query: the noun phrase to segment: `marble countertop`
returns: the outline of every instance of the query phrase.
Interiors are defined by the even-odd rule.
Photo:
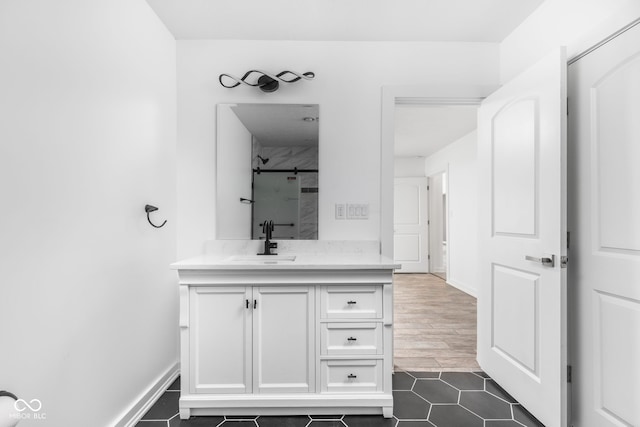
[[[293,243],[289,242],[278,250],[276,255],[272,256],[268,255],[258,256],[262,249],[261,242],[240,243],[231,241],[221,241],[221,243],[210,244],[205,254],[176,262],[170,265],[172,269],[181,270],[257,270],[261,269],[278,270],[314,270],[379,269],[395,269],[401,267],[391,259],[373,251],[378,248],[369,242],[360,245],[348,242]]]
[[[278,256],[259,256],[227,255],[205,254],[171,264],[171,268],[178,270],[198,270],[219,269],[234,270],[263,269],[285,269],[289,270],[308,269],[395,269],[401,266],[387,257],[379,255],[359,254],[278,254]],[[295,260],[290,260],[291,256],[295,256]]]

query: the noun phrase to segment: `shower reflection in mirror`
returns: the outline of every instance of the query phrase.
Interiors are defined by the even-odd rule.
[[[217,230],[218,238],[245,238],[264,239],[262,223],[270,220],[274,221],[273,239],[303,239],[312,240],[318,238],[318,139],[319,105],[287,104],[218,104],[218,206],[227,213],[218,216]],[[241,224],[248,220],[249,208],[251,226],[246,229]],[[239,198],[250,199],[252,203],[239,204]],[[230,212],[226,210],[227,203],[235,203]],[[243,185],[249,185],[246,174],[250,174],[250,189]],[[224,181],[220,179],[221,171],[226,173]],[[229,173],[235,174],[236,179],[229,180]],[[243,130],[228,131],[241,125]],[[230,183],[234,193],[230,194],[230,190],[226,183]],[[245,143],[249,137],[250,144]]]

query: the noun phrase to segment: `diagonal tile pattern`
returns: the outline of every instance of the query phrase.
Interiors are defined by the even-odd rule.
[[[180,420],[178,413],[179,379],[177,379],[135,426],[138,427],[400,427],[545,427],[497,384],[483,372],[396,372],[393,377],[394,413],[392,418],[386,419],[381,416],[336,415],[282,416],[231,416],[193,417],[188,420]]]

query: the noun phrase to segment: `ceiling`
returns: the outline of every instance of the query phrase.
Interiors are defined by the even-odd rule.
[[[295,104],[236,104],[232,109],[241,122],[262,146],[276,147],[291,146],[317,146],[319,132],[319,107],[316,103],[311,105]]]
[[[177,39],[297,40],[344,41],[455,41],[500,42],[543,2],[543,0],[268,0],[146,0]]]
[[[395,112],[395,157],[428,157],[453,142],[475,130],[477,125],[477,106],[444,106],[396,105]]]

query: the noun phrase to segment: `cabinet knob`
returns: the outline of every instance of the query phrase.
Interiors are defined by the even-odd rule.
[[[353,379],[357,378],[357,375],[351,374],[349,374],[348,377],[349,379]]]
[[[346,302],[348,303],[346,304],[352,305],[356,304],[356,301],[351,300]]]
[[[350,341],[357,341],[357,338],[353,337],[348,337],[347,340]]]

